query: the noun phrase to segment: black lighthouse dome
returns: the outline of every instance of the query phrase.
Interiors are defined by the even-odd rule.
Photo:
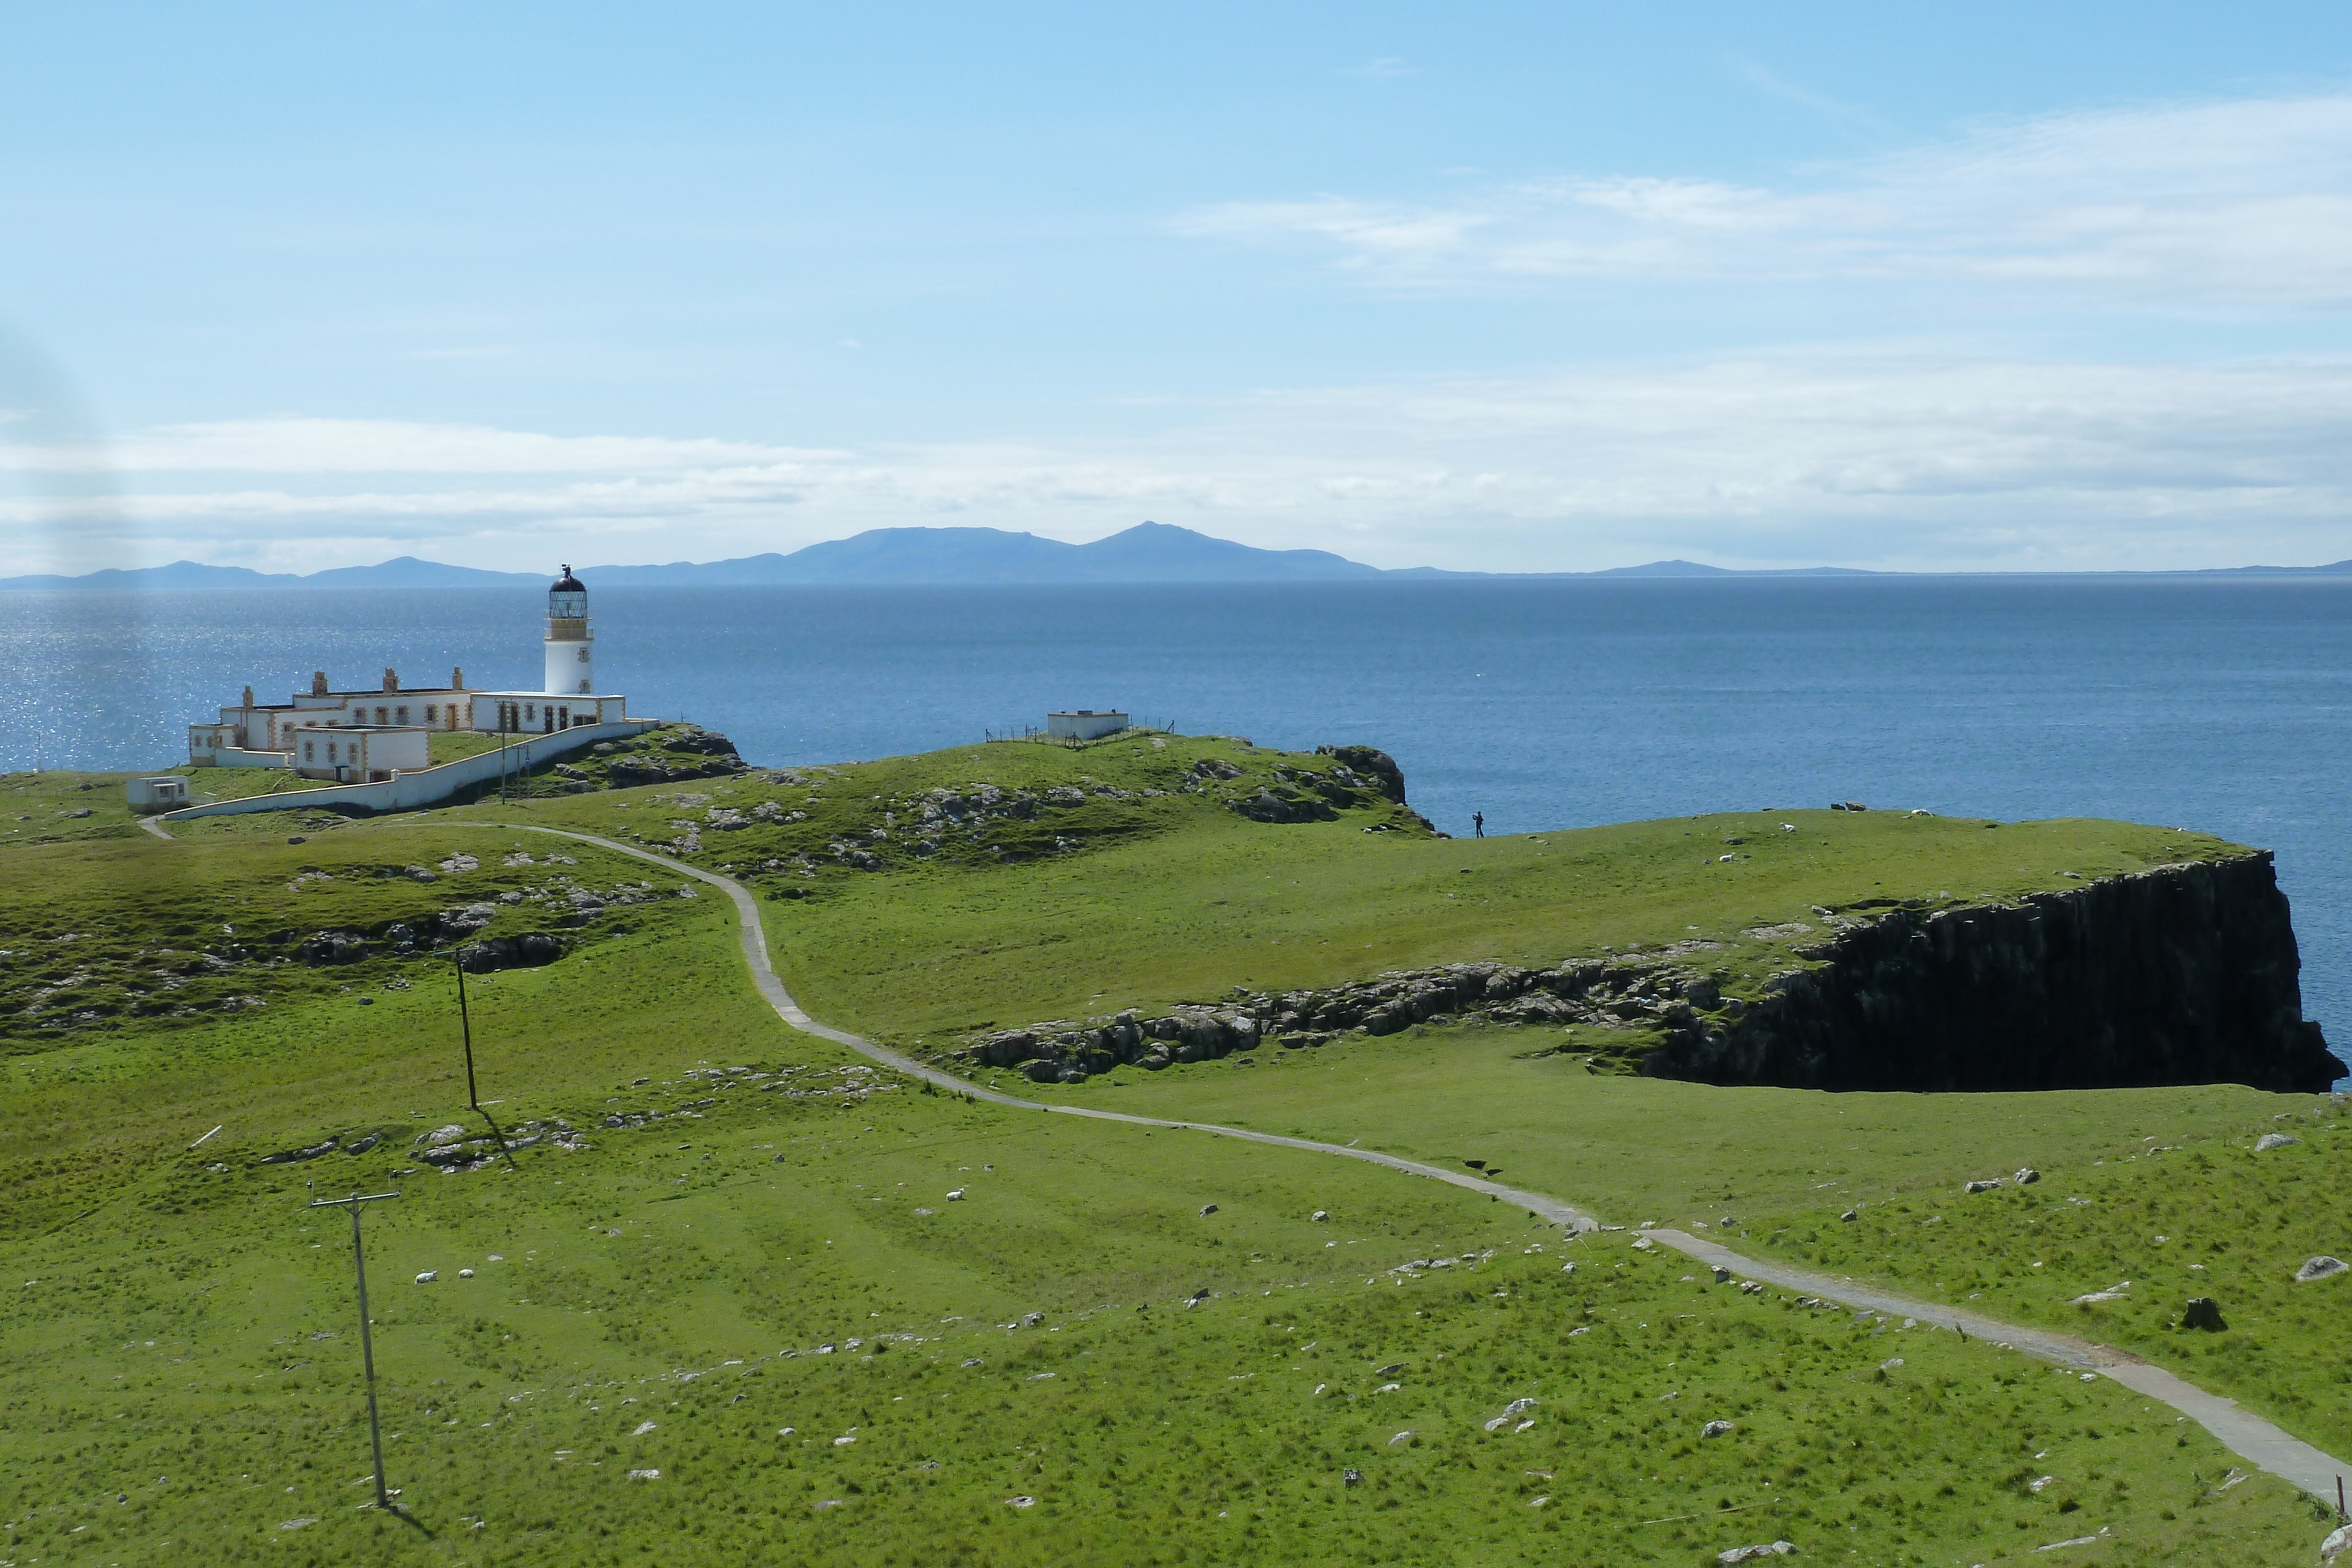
[[[551,586],[550,593],[585,593],[584,585],[577,580],[569,565],[565,564],[562,568],[562,576]]]

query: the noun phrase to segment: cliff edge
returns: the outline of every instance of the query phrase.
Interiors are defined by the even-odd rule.
[[[2320,1092],[2344,1072],[2315,1024],[2303,1019],[2291,912],[2267,851],[2226,859],[2158,867],[2002,903],[1918,911],[1900,907],[1843,924],[1830,939],[1801,954],[1820,963],[1774,977],[1762,997],[1733,1016],[1697,1014],[1669,1028],[1642,1072],[1712,1082],[1851,1090],[2034,1090],[2234,1082],[2279,1092]]]

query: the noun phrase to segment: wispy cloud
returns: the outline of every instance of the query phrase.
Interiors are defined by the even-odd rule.
[[[1234,241],[1310,241],[1340,267],[1391,287],[1465,291],[1571,279],[1772,281],[1954,280],[2191,308],[2337,305],[2352,300],[2352,93],[2063,114],[1978,129],[1934,146],[1803,170],[1781,185],[1752,186],[1652,172],[1549,177],[1495,185],[1463,200],[1417,204],[1342,194],[1207,206],[1175,220],[1178,232]]]
[[[1401,57],[1382,57],[1360,65],[1340,68],[1339,75],[1371,82],[1381,83],[1419,75],[1419,69],[1407,64]]]
[[[439,558],[521,566],[552,551],[616,559],[708,559],[790,548],[872,527],[967,522],[1086,539],[1150,516],[1268,545],[1329,548],[1384,564],[1568,570],[1679,554],[1738,564],[1834,563],[1923,568],[2115,568],[2332,559],[2352,553],[2340,520],[2352,513],[2352,361],[2063,365],[1884,350],[1586,369],[1538,377],[1276,391],[1185,409],[1156,434],[1076,442],[909,444],[843,449],[530,433],[366,421],[255,421],[139,434],[117,449],[122,495],[103,504],[62,495],[0,503],[14,571],[135,564],[183,555],[289,570],[381,558],[384,539]]]

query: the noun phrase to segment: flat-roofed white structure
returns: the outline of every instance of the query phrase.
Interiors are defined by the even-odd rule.
[[[126,785],[127,802],[134,810],[170,810],[189,805],[191,801],[186,780],[174,775],[129,779]]]
[[[1074,710],[1048,714],[1048,734],[1055,738],[1090,739],[1116,733],[1130,727],[1129,716],[1123,712],[1089,710]]]

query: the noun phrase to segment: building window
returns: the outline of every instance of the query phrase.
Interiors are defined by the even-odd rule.
[[[408,724],[408,708],[404,706],[395,709],[395,722],[402,725]]]
[[[315,761],[315,742],[305,741],[303,745],[304,761],[309,762]]]
[[[425,711],[425,717],[427,724],[437,722],[437,706],[434,705],[428,705]]]

